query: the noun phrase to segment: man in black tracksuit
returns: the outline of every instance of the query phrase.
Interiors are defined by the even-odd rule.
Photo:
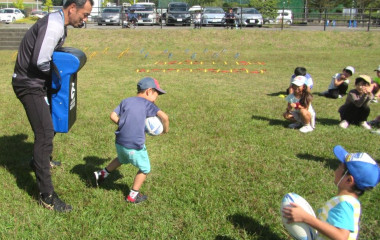
[[[53,147],[54,130],[50,110],[50,105],[48,97],[49,91],[51,87],[51,62],[53,51],[62,46],[65,40],[68,25],[75,27],[81,27],[91,12],[93,4],[93,0],[66,0],[63,9],[50,14],[39,20],[27,31],[20,45],[12,79],[12,85],[16,95],[23,105],[34,134],[33,162],[32,163],[35,173],[40,194],[39,201],[41,205],[51,210],[60,211],[71,211],[72,207],[62,201],[54,191],[54,189],[51,178],[50,165],[50,157],[52,153]]]

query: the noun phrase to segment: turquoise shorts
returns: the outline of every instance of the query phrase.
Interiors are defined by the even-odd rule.
[[[150,172],[150,162],[148,154],[145,145],[144,146],[141,150],[132,149],[128,149],[116,143],[116,148],[117,152],[118,160],[121,164],[129,164],[129,163],[138,168],[142,173],[147,174]]]

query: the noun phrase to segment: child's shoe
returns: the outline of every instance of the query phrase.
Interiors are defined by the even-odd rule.
[[[289,123],[288,128],[293,129],[299,128],[302,127],[303,124],[300,122],[296,122],[291,124],[290,125]]]
[[[146,200],[147,200],[148,197],[147,196],[140,193],[138,193],[135,198],[132,198],[129,194],[125,199],[126,201],[134,204],[137,204]]]
[[[380,135],[380,129],[378,129],[376,130],[370,132],[377,135]]]
[[[310,132],[314,130],[311,126],[310,124],[306,125],[305,125],[298,130],[301,132],[306,133]]]
[[[103,182],[108,175],[110,173],[108,173],[103,169],[104,170],[96,171],[95,170],[94,174],[96,185],[97,186]]]
[[[371,128],[371,126],[365,121],[363,121],[363,123],[362,121],[360,125],[364,128],[368,130],[372,129]]]
[[[344,129],[348,128],[349,124],[346,120],[344,120],[340,122],[339,125],[340,127]]]
[[[377,98],[373,98],[370,102],[374,103],[378,103],[378,102]]]

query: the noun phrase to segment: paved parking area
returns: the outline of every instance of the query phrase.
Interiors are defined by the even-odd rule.
[[[242,30],[247,31],[251,30],[270,31],[282,31],[280,30],[287,31],[324,31],[324,25],[317,26],[313,25],[314,26],[284,26],[284,28],[278,27],[274,27],[270,25],[265,25],[261,28],[255,27],[245,27],[241,29],[235,29],[238,30]],[[158,30],[163,29],[167,30],[188,29],[193,29],[193,25],[189,27],[190,26],[165,26],[155,25],[153,26],[139,26],[135,29],[143,30],[144,29],[156,29]],[[353,31],[368,31],[368,27],[369,26],[363,26],[352,28],[347,27],[343,26],[337,26],[333,27],[328,25],[325,30],[328,31],[344,31],[348,32]],[[105,29],[109,30],[116,29],[122,29],[122,26],[117,26],[105,25],[99,26],[94,23],[88,23],[86,28],[91,29]],[[0,23],[0,28],[28,28],[33,24],[8,24]],[[208,26],[201,28],[208,29],[212,29],[224,31],[228,30],[223,27],[219,26]],[[372,27],[371,25],[369,31],[380,31],[380,26]],[[133,29],[127,29],[123,28],[127,31],[135,30]],[[231,31],[230,28],[228,31]]]

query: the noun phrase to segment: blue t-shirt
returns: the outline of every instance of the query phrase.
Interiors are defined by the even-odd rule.
[[[350,230],[348,231],[352,232],[354,231],[354,213],[353,206],[347,202],[340,202],[340,203],[330,210],[328,214],[327,222],[332,225],[338,228]]]
[[[160,109],[153,103],[144,98],[140,97],[129,97],[131,98],[124,99],[114,111],[119,117],[118,128],[115,133],[116,137],[116,143],[126,148],[131,149],[135,149],[137,150],[142,149],[145,143],[145,119],[148,117],[152,117],[157,115],[157,113]]]

